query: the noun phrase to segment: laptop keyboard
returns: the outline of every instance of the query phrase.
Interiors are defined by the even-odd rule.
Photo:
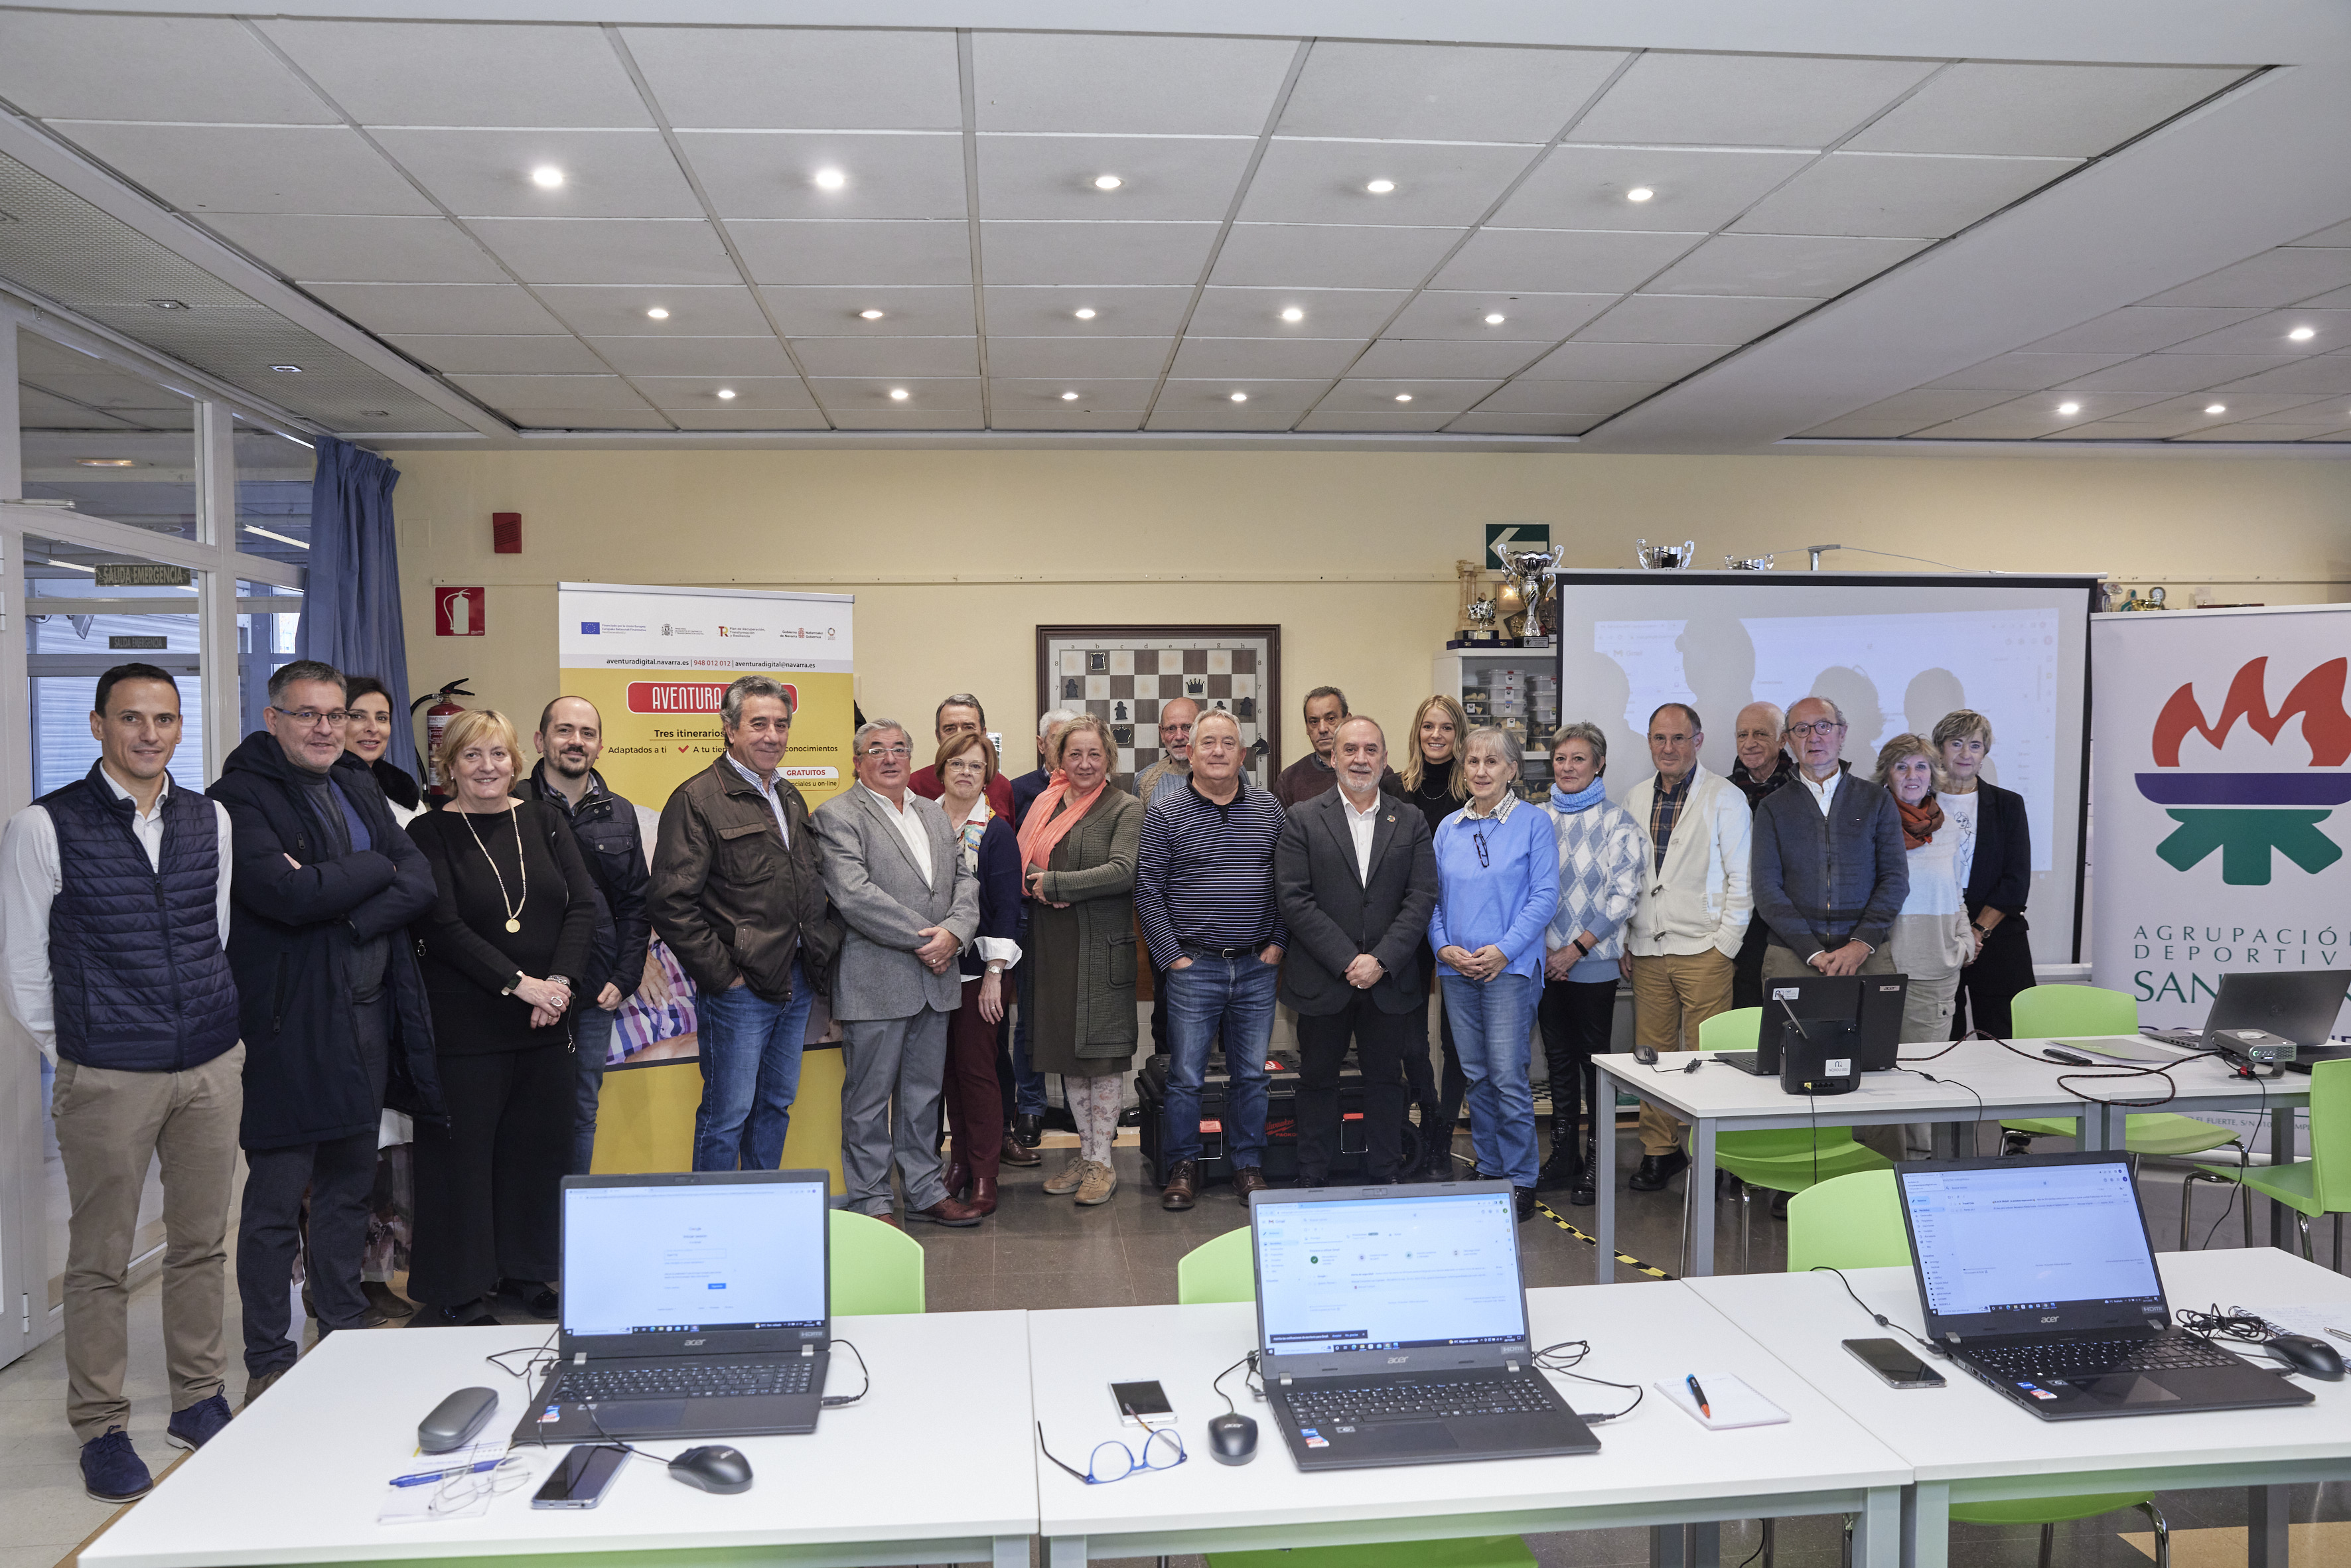
[[[1291,1388],[1283,1396],[1300,1425],[1333,1426],[1550,1412],[1555,1407],[1534,1379],[1525,1376],[1392,1384],[1372,1388]]]
[[[2135,1336],[2104,1340],[2068,1340],[2032,1344],[1967,1348],[1967,1355],[1985,1369],[2010,1376],[2055,1378],[2126,1372],[2147,1372],[2242,1365],[2241,1359],[2184,1332],[2168,1331],[2155,1337]]]
[[[561,1374],[551,1397],[561,1402],[589,1402],[653,1398],[735,1397],[808,1394],[811,1389],[814,1358],[795,1357],[777,1363],[675,1364],[657,1366],[566,1368]]]

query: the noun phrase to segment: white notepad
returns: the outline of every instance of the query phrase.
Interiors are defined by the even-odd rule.
[[[1708,1397],[1711,1416],[1703,1415],[1685,1379],[1656,1382],[1652,1386],[1693,1419],[1712,1431],[1789,1422],[1787,1413],[1751,1388],[1742,1379],[1728,1374],[1699,1371],[1696,1375]]]

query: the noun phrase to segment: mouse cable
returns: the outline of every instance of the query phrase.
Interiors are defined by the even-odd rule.
[[[2264,1344],[2285,1331],[2257,1314],[2234,1304],[2224,1312],[2216,1303],[2205,1312],[2184,1306],[2175,1309],[2174,1317],[2179,1327],[2204,1339],[2218,1337],[2255,1344]]]
[[[828,1348],[839,1346],[847,1348],[857,1358],[862,1381],[858,1391],[852,1395],[826,1395],[820,1400],[820,1408],[833,1408],[853,1405],[863,1398],[871,1388],[870,1370],[864,1362],[861,1351],[851,1342],[839,1338],[829,1341]]]
[[[1826,1271],[1834,1275],[1856,1305],[1880,1327],[1893,1329],[1914,1341],[1931,1354],[1941,1359],[1949,1359],[1949,1351],[1893,1321],[1886,1314],[1876,1312],[1865,1304],[1853,1290],[1842,1270],[1828,1265],[1813,1265],[1809,1271],[1815,1272]]]
[[[1260,1402],[1264,1399],[1261,1381],[1257,1381],[1259,1352],[1254,1349],[1218,1374],[1212,1383],[1212,1389],[1227,1403],[1228,1414],[1238,1414],[1231,1397],[1221,1386],[1224,1380],[1235,1371],[1245,1366],[1249,1370],[1244,1375],[1245,1384]]]
[[[1533,1351],[1531,1360],[1538,1370],[1555,1376],[1564,1376],[1603,1386],[1632,1391],[1635,1397],[1621,1410],[1598,1414],[1573,1413],[1589,1427],[1623,1418],[1639,1407],[1646,1392],[1641,1385],[1618,1383],[1573,1371],[1592,1353],[1588,1340],[1561,1341]]]

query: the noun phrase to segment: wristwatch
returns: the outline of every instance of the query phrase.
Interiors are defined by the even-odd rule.
[[[1571,939],[1571,946],[1574,946],[1581,956],[1586,958],[1591,957],[1592,946],[1583,941],[1583,937],[1579,936]]]

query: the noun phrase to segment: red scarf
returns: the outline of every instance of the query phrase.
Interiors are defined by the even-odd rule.
[[[1066,773],[1057,768],[1051,773],[1049,784],[1030,807],[1017,838],[1024,867],[1046,868],[1055,848],[1100,798],[1108,782],[1107,775],[1092,790],[1081,795],[1072,794]],[[1056,815],[1053,808],[1066,800],[1068,809]]]
[[[1917,806],[1905,803],[1896,795],[1896,801],[1901,816],[1903,836],[1906,851],[1916,850],[1925,847],[1945,821],[1945,816],[1935,795],[1930,790]]]

